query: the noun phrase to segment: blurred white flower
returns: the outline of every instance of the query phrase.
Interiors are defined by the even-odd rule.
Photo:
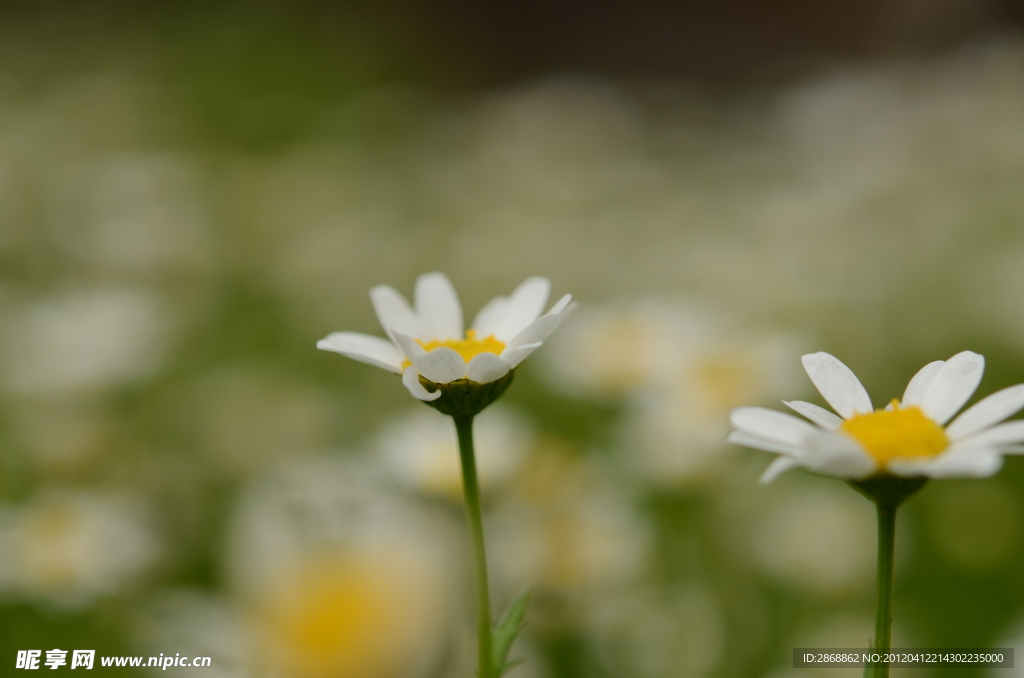
[[[197,169],[187,158],[167,154],[145,153],[125,153],[111,156],[99,154],[59,165],[49,187],[51,207],[49,215],[50,228],[57,236],[54,241],[72,258],[84,261],[107,273],[114,271],[135,274],[187,271],[209,261],[213,250],[207,227],[206,209],[199,186],[203,184]]]
[[[416,284],[415,312],[399,293],[389,286],[378,286],[371,290],[371,299],[380,322],[391,341],[360,333],[336,332],[317,343],[318,348],[335,352],[402,375],[403,382],[412,395],[420,400],[431,401],[441,397],[439,389],[429,393],[420,382],[420,375],[437,385],[465,379],[478,383],[488,383],[500,379],[517,366],[544,342],[575,307],[569,294],[562,297],[545,315],[541,315],[550,291],[550,281],[537,277],[527,279],[508,297],[495,297],[479,312],[470,329],[464,332],[462,307],[451,283],[442,273],[429,273],[419,277]]]
[[[651,540],[650,529],[629,503],[613,495],[578,498],[576,503],[534,511],[518,506],[509,507],[510,514],[495,512],[492,517],[494,532],[491,542],[497,570],[502,570],[506,579],[537,585],[562,594],[576,595],[627,582],[642,574]]]
[[[312,460],[283,470],[251,488],[242,499],[230,529],[228,563],[229,582],[252,627],[258,654],[256,664],[295,678],[403,678],[425,675],[437,662],[448,639],[452,622],[453,570],[458,570],[446,524],[433,521],[420,507],[411,507],[385,493],[361,467],[332,460]]]
[[[873,507],[854,494],[840,487],[838,492],[816,486],[812,488],[789,488],[790,492],[752,516],[751,532],[753,561],[770,576],[792,587],[820,595],[849,592],[870,584],[873,580],[875,568]]]
[[[765,400],[797,387],[798,372],[787,359],[803,343],[793,336],[743,327],[733,317],[704,303],[643,300],[587,308],[567,329],[552,340],[543,374],[555,388],[593,398],[615,398],[626,404],[626,416],[621,425],[619,447],[628,460],[627,467],[652,482],[672,484],[706,478],[727,459],[722,453],[731,409],[751,400]]]
[[[662,484],[677,484],[698,481],[712,475],[731,459],[724,452],[724,442],[729,429],[728,411],[745,401],[763,401],[786,392],[794,383],[795,369],[778,369],[780,365],[792,365],[788,358],[796,353],[796,341],[789,337],[752,332],[741,339],[731,338],[696,346],[686,353],[674,382],[664,389],[651,392],[631,410],[622,427],[621,447],[629,459],[629,467],[650,481]]]
[[[55,395],[127,384],[148,377],[161,368],[168,356],[172,341],[169,311],[156,296],[139,289],[112,288],[77,291],[31,304],[7,320],[3,340],[6,388],[20,395]]]
[[[457,442],[450,419],[419,407],[383,424],[377,438],[377,448],[390,473],[403,485],[424,492],[462,500],[462,473]],[[474,424],[474,447],[480,484],[484,492],[504,484],[516,472],[534,441],[534,433],[528,419],[515,411],[499,404],[489,408],[476,417]]]
[[[703,676],[713,674],[723,658],[727,641],[724,611],[712,590],[702,583],[694,583],[682,589],[633,589],[599,600],[586,626],[598,657],[610,675],[631,676],[638,678],[660,678],[664,676]]]
[[[1015,619],[1001,632],[1000,636],[991,647],[1008,648],[1014,648],[1016,656],[1024,646],[1024,618],[1019,610]],[[1008,678],[1021,678],[1024,674],[1024,663],[1017,661],[1015,656],[1014,667],[1010,669],[1004,668],[992,668],[985,672],[991,678],[1002,676]]]
[[[125,497],[53,490],[41,494],[27,504],[3,507],[0,511],[0,551],[5,555],[0,561],[0,591],[36,602],[43,602],[59,606],[78,607],[90,604],[98,597],[115,594],[127,587],[154,561],[159,551],[157,539],[142,516],[142,506],[135,500]]]
[[[784,403],[816,425],[777,411],[756,407],[737,408],[731,417],[735,431],[729,435],[729,441],[779,454],[762,476],[762,482],[769,482],[786,470],[798,467],[841,478],[860,479],[881,472],[907,477],[988,477],[1002,468],[1002,454],[1011,453],[1024,442],[1024,420],[998,424],[1024,407],[1024,384],[1008,387],[979,401],[946,426],[950,419],[970,399],[979,384],[984,367],[984,357],[966,350],[948,360],[929,363],[914,376],[900,401],[894,399],[885,409],[875,410],[865,389],[850,369],[828,353],[805,354],[802,362],[820,394],[842,417],[810,403],[798,401]]]
[[[188,657],[212,657],[211,666],[203,669],[203,673],[214,678],[277,678],[294,676],[286,668],[265,665],[258,645],[259,637],[251,615],[235,600],[190,590],[172,590],[157,595],[155,600],[140,613],[135,630],[136,642],[147,656],[179,654]],[[448,678],[464,678],[475,669],[475,644],[469,641],[473,635],[470,628],[466,633],[455,634],[453,656],[446,659],[444,671],[430,675]],[[524,665],[516,669],[516,678],[544,678],[549,675],[542,655],[537,647],[519,638],[512,651],[512,656],[526,660]],[[184,675],[195,672],[192,667],[172,667],[152,670],[155,675]],[[318,676],[333,678],[338,674],[329,669]]]
[[[489,546],[497,583],[511,591],[531,586],[563,598],[578,609],[569,610],[570,617],[580,614],[579,606],[616,588],[633,582],[645,572],[653,538],[650,525],[638,511],[630,497],[596,464],[550,443],[538,446],[506,496],[489,513]]]
[[[139,613],[134,630],[135,639],[146,656],[157,656],[162,653],[166,656],[211,657],[211,666],[202,668],[203,674],[212,678],[253,678],[264,675],[253,665],[254,657],[258,656],[253,630],[248,626],[242,611],[226,600],[196,591],[178,590],[158,593],[154,600]],[[171,667],[150,669],[155,675],[182,675],[194,673],[195,667]]]
[[[614,398],[633,395],[671,380],[678,367],[681,354],[686,352],[692,330],[701,331],[690,322],[693,316],[677,305],[641,300],[636,302],[591,306],[576,315],[573,323],[552,339],[544,358],[546,380],[554,387],[572,394],[600,398]]]

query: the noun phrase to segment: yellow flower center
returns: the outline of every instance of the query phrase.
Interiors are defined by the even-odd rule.
[[[471,329],[466,331],[466,338],[460,340],[454,339],[423,341],[415,340],[428,352],[441,347],[449,348],[455,351],[468,363],[473,357],[486,352],[498,355],[504,350],[505,344],[492,335],[478,339],[476,331]],[[410,366],[411,362],[407,359],[403,364],[402,368]]]
[[[930,418],[916,405],[900,408],[898,400],[893,399],[891,410],[879,410],[866,414],[855,415],[840,426],[840,430],[859,442],[875,460],[880,468],[884,468],[890,460],[897,458],[925,458],[937,456],[947,448],[949,440],[943,428]]]

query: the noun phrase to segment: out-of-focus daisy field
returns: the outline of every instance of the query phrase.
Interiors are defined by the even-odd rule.
[[[1013,2],[959,0],[777,4],[738,0],[720,7],[691,4],[531,3],[505,10],[465,2],[317,3],[27,4],[0,8],[0,665],[8,676],[21,649],[95,649],[98,655],[210,655],[212,667],[168,669],[168,674],[241,678],[469,678],[475,669],[472,584],[452,421],[409,397],[398,376],[315,349],[316,341],[337,329],[381,334],[367,292],[385,283],[410,296],[417,275],[443,270],[461,293],[467,317],[532,274],[551,279],[553,300],[570,291],[581,307],[518,371],[507,395],[478,418],[477,443],[495,608],[501,609],[524,587],[534,590],[513,678],[819,677],[829,672],[792,668],[792,647],[868,647],[874,608],[874,507],[842,483],[798,471],[758,486],[771,455],[726,444],[731,408],[802,399],[823,403],[800,367],[800,355],[823,350],[842,357],[884,406],[923,364],[969,349],[987,357],[982,395],[1024,380],[1024,16]],[[1012,456],[992,479],[934,481],[900,513],[894,647],[1024,647],[1024,460]],[[914,676],[982,676],[983,669],[912,669]],[[123,676],[157,675],[154,669],[97,669]]]

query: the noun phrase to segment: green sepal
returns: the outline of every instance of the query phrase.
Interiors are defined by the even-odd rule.
[[[857,481],[849,481],[850,486],[879,506],[891,508],[897,507],[926,484],[928,477],[901,477],[888,474],[881,474]]]
[[[424,403],[447,415],[458,418],[473,417],[499,398],[512,383],[515,370],[510,370],[506,375],[492,382],[478,383],[465,378],[447,383],[437,383],[429,381],[421,375],[419,379],[424,388],[430,392],[440,391],[441,397]]]
[[[515,639],[524,625],[523,621],[530,601],[530,590],[525,590],[512,601],[499,622],[492,630],[492,656],[493,674],[495,678],[499,678],[522,663],[522,660],[508,660],[507,656]]]

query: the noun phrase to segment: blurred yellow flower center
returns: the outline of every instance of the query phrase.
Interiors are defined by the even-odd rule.
[[[362,558],[354,554],[337,554],[315,558],[290,571],[289,581],[270,591],[261,621],[267,634],[263,648],[272,664],[279,666],[289,678],[383,678],[407,674],[411,654],[416,648],[420,626],[423,622],[422,606],[405,583],[410,573],[377,558]]]
[[[859,442],[883,469],[893,458],[924,458],[937,456],[947,448],[949,441],[943,428],[930,418],[916,405],[900,408],[898,400],[892,400],[892,410],[877,410],[871,413],[855,415],[841,425],[840,430]]]
[[[467,363],[474,357],[482,353],[492,353],[498,355],[504,350],[505,344],[492,335],[477,339],[476,330],[466,330],[466,338],[461,340],[454,339],[423,341],[415,340],[428,352],[441,347],[450,348],[459,354]],[[407,359],[403,365],[403,369],[412,364]]]
[[[693,380],[701,387],[706,403],[726,411],[737,406],[744,401],[757,398],[758,381],[763,378],[758,367],[750,356],[733,351],[708,352],[694,365]]]

